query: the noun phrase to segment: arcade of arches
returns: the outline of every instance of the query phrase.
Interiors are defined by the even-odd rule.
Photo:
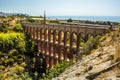
[[[109,29],[105,26],[100,27],[102,26],[87,25],[57,25],[43,24],[39,25],[41,24],[34,24],[22,23],[23,26],[25,31],[26,32],[32,37],[37,44],[38,45],[38,49],[41,53],[42,51],[43,56],[45,57],[46,61],[48,67],[51,67],[57,64],[60,60],[73,61],[73,57],[75,53],[77,56],[77,53],[80,47],[80,38],[83,37],[86,42],[89,34],[90,34],[94,37],[98,35],[100,35],[106,33],[106,29]]]

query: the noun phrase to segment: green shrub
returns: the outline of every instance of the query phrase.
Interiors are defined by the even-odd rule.
[[[13,57],[18,55],[18,51],[16,49],[12,49],[8,54],[9,57],[13,58]]]
[[[15,60],[13,61],[17,61],[17,57],[19,56],[13,56],[11,57]]]
[[[56,67],[50,69],[48,68],[47,70],[46,77],[42,79],[44,80],[48,80],[49,78],[49,80],[54,77],[56,77],[66,69],[64,68],[70,67],[68,66],[72,65],[72,62],[62,61],[58,64],[54,66]]]
[[[14,63],[14,59],[13,58],[9,58],[9,64],[12,65]]]
[[[24,58],[25,60],[25,55],[24,54],[26,51],[26,46],[25,35],[21,33],[13,32],[11,33],[0,33],[0,62],[1,60],[0,64],[6,66],[6,68],[9,64],[10,65],[14,64],[14,62],[20,63],[23,62]],[[7,54],[8,55],[3,55],[3,54]]]
[[[96,36],[95,38],[91,38],[89,37],[87,42],[84,44],[83,42],[82,45],[83,49],[81,50],[80,54],[83,54],[88,55],[92,49],[95,49],[100,41],[101,36]]]
[[[26,63],[22,63],[23,68],[24,67],[27,67],[27,64]]]
[[[24,34],[20,33],[16,33],[14,32],[12,33],[0,33],[0,51],[4,53],[8,53],[8,51],[12,50],[10,49],[15,49],[20,52],[23,53],[26,51],[26,45],[25,38]]]
[[[22,74],[24,70],[23,67],[16,65],[15,68],[17,72],[15,73],[19,74]]]
[[[2,66],[1,64],[0,69],[1,70],[5,69],[5,66]]]
[[[35,20],[31,18],[28,18],[27,21],[31,23],[35,22]]]
[[[9,62],[8,58],[7,60],[6,58],[4,62],[3,62],[5,66],[8,66]]]
[[[1,51],[0,53],[0,57],[1,57],[3,53]]]
[[[52,23],[59,24],[59,21],[55,20],[53,20],[49,22]]]
[[[1,74],[0,72],[0,78],[1,80],[5,80],[4,74]]]
[[[66,21],[68,22],[72,22],[74,21],[70,18]]]
[[[22,32],[23,30],[23,28],[21,24],[16,24],[14,28],[12,29],[17,32]]]
[[[29,74],[28,72],[25,72],[21,74],[20,80],[32,80],[32,78]]]

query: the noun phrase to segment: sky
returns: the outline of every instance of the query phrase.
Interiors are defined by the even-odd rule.
[[[0,0],[0,12],[15,13],[23,13],[36,16],[43,15],[44,11],[45,11],[47,16],[120,16],[120,0]]]

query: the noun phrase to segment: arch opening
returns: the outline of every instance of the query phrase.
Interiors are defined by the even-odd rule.
[[[67,36],[66,34],[67,41],[66,42],[67,46],[70,46],[70,32],[68,31],[66,32]]]

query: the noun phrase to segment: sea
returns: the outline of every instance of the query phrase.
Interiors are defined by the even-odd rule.
[[[105,21],[116,22],[120,22],[120,16],[47,16],[47,18],[51,19],[62,20],[66,20],[70,18],[74,20],[85,20],[98,21]]]

